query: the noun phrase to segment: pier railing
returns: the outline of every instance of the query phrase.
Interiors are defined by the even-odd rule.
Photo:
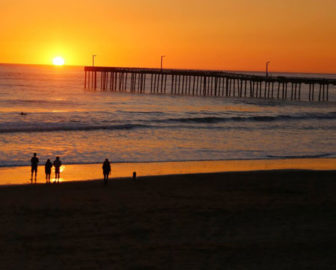
[[[336,83],[336,79],[299,77],[269,76],[254,75],[230,72],[218,71],[194,70],[164,69],[140,68],[106,67],[97,67],[87,66],[83,68],[85,72],[84,88],[87,89],[136,93],[164,94],[177,95],[203,96],[226,97],[245,97],[286,100],[299,100],[303,99],[311,101],[329,101],[329,86],[335,87]],[[307,89],[303,98],[302,85]]]

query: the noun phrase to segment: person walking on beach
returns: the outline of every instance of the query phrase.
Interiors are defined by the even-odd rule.
[[[105,159],[105,160],[102,167],[104,176],[104,183],[105,185],[108,184],[108,179],[111,169],[110,163],[108,159]]]
[[[53,182],[59,182],[60,174],[60,168],[62,165],[62,163],[59,157],[57,155],[55,162],[54,160],[53,164],[55,168],[55,181]]]
[[[36,153],[34,153],[32,158],[31,159],[31,183],[33,183],[33,177],[35,173],[35,184],[36,182],[37,176],[37,172],[39,160]]]
[[[50,183],[50,179],[52,164],[50,160],[49,158],[45,164],[45,169],[46,179],[46,183]]]

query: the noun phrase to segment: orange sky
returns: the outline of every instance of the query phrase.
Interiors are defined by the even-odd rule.
[[[187,68],[241,70],[263,70],[267,60],[271,60],[270,71],[291,71],[336,73],[336,0],[171,0],[167,1],[151,0],[0,0],[0,63],[51,64],[54,56],[63,56],[67,65],[91,65],[91,55],[96,54],[96,65],[158,67],[160,63],[160,55],[166,55],[163,66],[171,68]]]

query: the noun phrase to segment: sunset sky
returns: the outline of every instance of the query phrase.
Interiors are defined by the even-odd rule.
[[[109,66],[156,67],[160,66],[160,56],[165,54],[164,67],[171,68],[219,69],[232,70],[264,70],[266,60],[271,60],[270,70],[277,71],[317,72],[336,73],[336,0],[171,0],[167,1],[153,0],[37,0],[0,0],[0,63],[51,64],[54,57],[62,55],[67,65],[91,65],[91,54],[96,54],[96,65]]]

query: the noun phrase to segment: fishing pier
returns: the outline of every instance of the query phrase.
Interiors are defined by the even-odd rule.
[[[220,71],[192,70],[168,69],[140,68],[106,67],[87,66],[83,68],[85,73],[84,85],[84,89],[119,92],[125,92],[143,94],[160,94],[194,96],[231,97],[244,97],[268,99],[291,100],[330,101],[330,88],[335,89],[336,79],[283,76],[266,76]]]

